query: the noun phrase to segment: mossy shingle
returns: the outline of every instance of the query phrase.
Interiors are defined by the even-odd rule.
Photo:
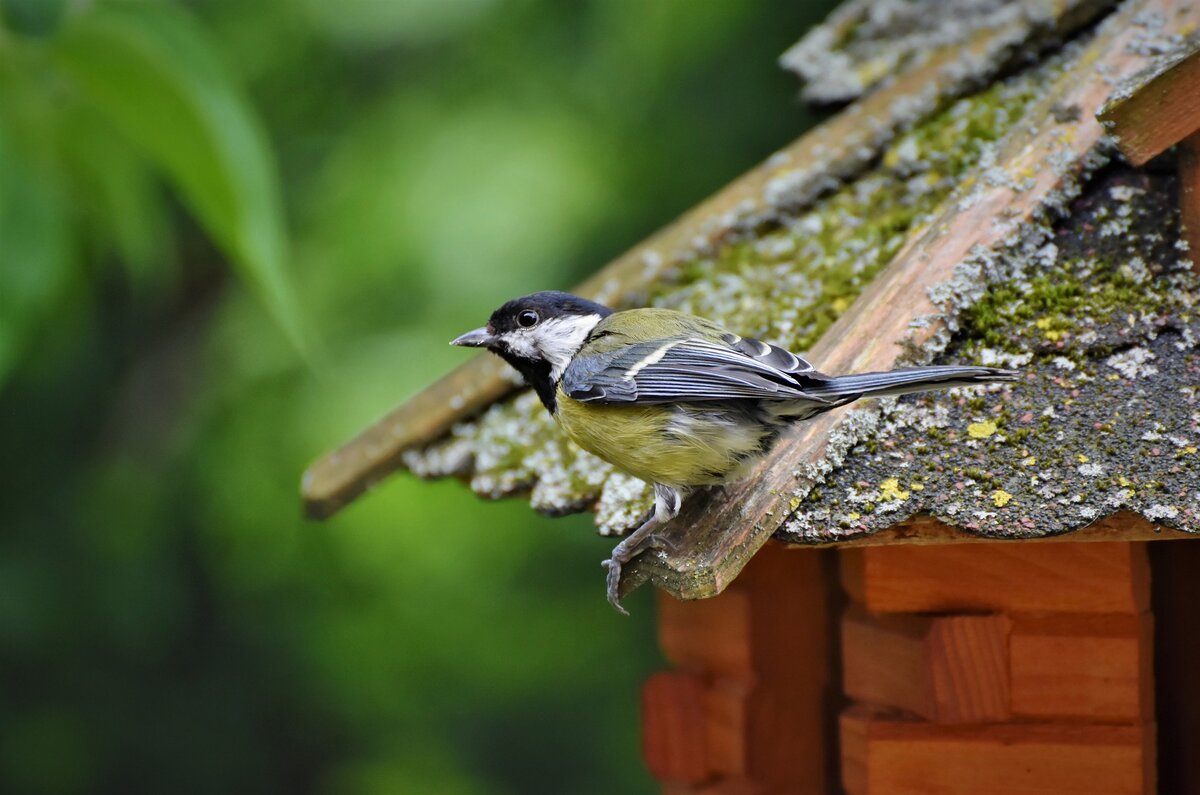
[[[949,362],[974,361],[1021,367],[1026,377],[1013,386],[901,398],[885,408],[878,430],[849,451],[839,467],[809,494],[778,535],[791,542],[825,542],[870,534],[919,511],[982,535],[1005,537],[1041,536],[1069,532],[1124,508],[1165,526],[1200,532],[1200,279],[1192,270],[1180,241],[1174,177],[1112,165],[1093,178],[1036,257],[1015,255],[995,265],[991,287],[960,319],[960,329],[940,359]]]

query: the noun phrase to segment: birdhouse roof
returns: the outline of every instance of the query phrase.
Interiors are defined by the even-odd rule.
[[[907,24],[898,3],[893,19],[866,2],[850,2],[783,56],[784,65],[809,78],[807,95],[821,101],[857,99],[837,115],[593,277],[578,291],[617,307],[650,304],[702,314],[738,332],[806,353],[819,369],[833,373],[879,370],[914,363],[982,363],[1023,369],[1020,383],[875,402],[829,413],[791,430],[749,481],[691,499],[669,532],[679,534],[677,548],[666,556],[636,562],[626,588],[650,579],[683,597],[718,593],[769,535],[806,544],[879,537],[937,540],[939,532],[910,517],[931,515],[971,535],[1024,538],[1071,533],[1124,510],[1176,531],[1200,532],[1200,285],[1180,233],[1177,179],[1169,168],[1136,169],[1119,160],[1094,115],[1122,79],[1131,79],[1200,22],[1200,9],[1189,3],[1152,0],[1111,10],[1105,2],[963,3],[933,32]],[[303,491],[311,514],[329,515],[399,465],[425,477],[459,476],[483,496],[529,495],[534,508],[552,515],[592,509],[602,533],[630,529],[651,503],[648,488],[567,442],[531,391],[521,391],[506,365],[490,355],[472,361],[309,469]]]

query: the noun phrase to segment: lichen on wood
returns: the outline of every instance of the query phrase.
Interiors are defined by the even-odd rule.
[[[939,48],[961,46],[982,35],[1003,37],[1015,45],[1027,46],[1034,37],[1085,22],[1115,3],[1103,0],[1076,0],[1056,3],[1043,0],[851,0],[840,5],[825,22],[815,27],[780,57],[780,65],[796,73],[804,82],[802,95],[806,101],[821,103],[843,102],[856,99],[877,85],[922,60]]]

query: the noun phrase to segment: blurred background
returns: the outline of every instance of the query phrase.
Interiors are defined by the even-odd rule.
[[[567,287],[770,154],[812,123],[774,59],[833,4],[787,0],[342,0],[143,0],[0,0],[0,630],[0,790],[12,792],[633,793],[654,790],[638,753],[637,694],[641,680],[659,664],[649,592],[631,599],[632,620],[617,616],[604,600],[601,561],[613,543],[594,534],[588,517],[540,519],[521,500],[485,504],[460,485],[395,476],[327,524],[303,521],[296,490],[305,465],[464,359],[446,340],[480,323],[503,299],[539,289]]]

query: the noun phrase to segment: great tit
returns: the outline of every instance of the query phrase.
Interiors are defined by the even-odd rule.
[[[892,395],[1017,379],[1016,371],[974,366],[932,366],[847,376],[827,376],[796,354],[755,339],[740,337],[712,321],[672,310],[647,308],[616,312],[603,305],[563,292],[543,291],[509,301],[492,314],[487,325],[455,338],[452,345],[488,348],[519,371],[563,430],[576,444],[625,472],[653,484],[654,507],[643,523],[615,547],[606,565],[608,600],[623,614],[618,592],[622,566],[644,551],[664,546],[654,531],[677,515],[686,496],[696,488],[726,483],[743,477],[789,425],[865,397]]]

